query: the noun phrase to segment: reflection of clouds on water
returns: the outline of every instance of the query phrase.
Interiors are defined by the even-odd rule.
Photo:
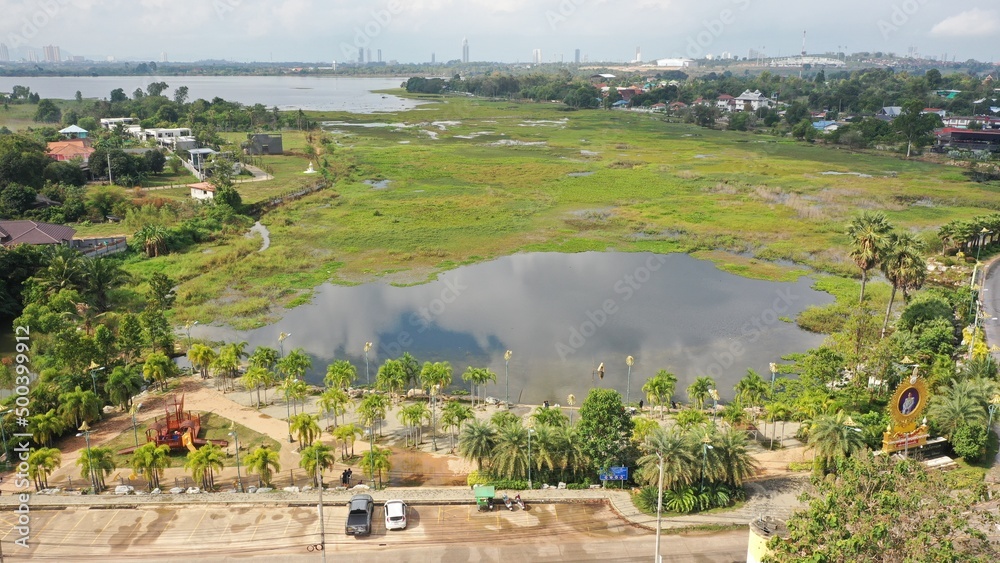
[[[776,319],[779,315],[793,317],[809,304],[830,302],[830,297],[811,290],[809,279],[787,285],[746,279],[721,272],[712,264],[686,256],[621,253],[537,253],[516,255],[444,273],[434,283],[402,288],[376,283],[353,287],[322,286],[311,304],[290,310],[279,323],[243,335],[250,345],[276,345],[279,331],[292,333],[284,348],[304,347],[315,359],[310,379],[320,381],[327,363],[338,357],[352,360],[364,380],[364,342],[373,340],[375,347],[369,354],[372,378],[383,360],[408,351],[420,361],[451,361],[456,383],[468,365],[489,366],[498,376],[498,385],[487,392],[503,393],[504,351],[511,348],[511,399],[538,402],[547,397],[559,403],[569,392],[584,397],[598,362],[607,364],[603,385],[625,390],[627,354],[636,358],[632,371],[632,398],[636,398],[643,382],[661,368],[678,374],[678,398],[697,375],[714,375],[724,397],[750,366],[762,373],[781,355],[818,345],[822,339]],[[774,309],[783,298],[791,304]]]

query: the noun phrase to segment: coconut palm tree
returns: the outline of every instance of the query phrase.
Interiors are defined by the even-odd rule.
[[[660,417],[663,418],[663,405],[670,402],[670,398],[674,392],[677,381],[676,376],[666,370],[659,370],[655,376],[651,378],[643,385],[642,389],[646,394],[648,402],[652,405],[656,405],[660,407]]]
[[[490,460],[491,471],[498,477],[509,479],[518,479],[526,477],[528,464],[527,451],[528,430],[520,424],[508,424],[499,427],[496,432],[495,445]]]
[[[337,416],[342,415],[346,416],[347,406],[351,401],[349,396],[345,390],[338,388],[328,388],[321,394],[318,405],[322,412],[327,415],[328,429],[337,427]],[[331,427],[330,420],[331,413],[333,423]]]
[[[210,347],[200,343],[193,343],[188,351],[187,356],[193,367],[199,370],[201,375],[202,379],[208,379],[208,368],[213,364],[217,357],[215,351]]]
[[[48,260],[48,266],[38,271],[34,278],[39,287],[43,289],[46,295],[54,295],[64,289],[70,289],[83,290],[86,286],[86,279],[84,267],[80,256],[76,251],[58,246],[52,252]]]
[[[65,418],[57,413],[56,409],[50,409],[49,411],[36,415],[30,416],[28,430],[36,443],[42,444],[47,446],[51,445],[54,438],[61,435],[66,429],[66,425]]]
[[[574,475],[578,475],[582,472],[588,469],[590,461],[585,451],[583,441],[577,429],[571,426],[565,426],[557,429],[558,441],[560,449],[560,468],[565,482],[567,470]]]
[[[267,445],[262,445],[246,456],[243,460],[248,472],[252,472],[258,474],[258,487],[268,485],[270,485],[271,477],[280,470],[280,457],[279,452],[269,449]]]
[[[46,479],[61,465],[61,452],[55,448],[40,448],[29,453],[26,461],[28,468],[28,477],[33,479],[36,491],[50,488]]]
[[[673,427],[669,430],[659,426],[648,435],[643,449],[649,453],[638,460],[639,468],[636,477],[642,483],[654,485],[658,482],[660,458],[655,454],[659,453],[663,461],[664,485],[665,489],[672,489],[692,483],[698,474],[696,468],[696,457],[689,441],[678,427]]]
[[[311,357],[301,348],[295,348],[284,357],[278,360],[277,365],[278,369],[286,378],[297,379],[301,380],[312,364]]]
[[[893,303],[897,290],[902,290],[905,298],[909,290],[919,289],[922,285],[926,276],[926,264],[920,253],[923,245],[913,234],[906,232],[891,234],[882,265],[882,271],[886,278],[892,284],[892,289],[883,324],[881,336],[885,337]]]
[[[704,404],[710,395],[710,390],[716,387],[714,380],[708,376],[702,376],[697,378],[687,389],[687,393],[691,402],[697,404],[697,409],[700,410],[704,408]]]
[[[544,407],[539,407],[531,414],[531,418],[534,422],[536,426],[547,425],[556,427],[568,425],[568,417],[562,412],[561,408],[555,407]]]
[[[753,407],[757,407],[761,406],[769,391],[769,385],[754,369],[748,369],[746,375],[735,385],[736,399],[746,406]]]
[[[847,227],[846,233],[850,240],[850,255],[861,271],[862,276],[860,297],[859,302],[863,302],[864,298],[868,271],[880,264],[884,257],[887,248],[892,227],[884,213],[877,211],[863,211],[859,216],[855,217]]]
[[[391,465],[390,461],[391,451],[387,448],[381,448],[377,446],[372,450],[367,451],[363,454],[361,465],[367,473],[370,480],[374,483],[375,475],[372,474],[373,469],[377,475],[379,483],[378,488],[383,488],[383,475],[391,470]]]
[[[850,420],[846,413],[842,410],[834,415],[821,415],[814,419],[810,425],[807,449],[815,449],[815,468],[818,473],[829,473],[835,470],[837,460],[849,457],[866,446],[861,429],[849,424]]]
[[[318,416],[306,413],[300,413],[292,417],[290,421],[290,430],[297,435],[299,442],[299,451],[301,451],[305,444],[309,444],[315,441],[322,433],[321,429],[318,423]]]
[[[111,474],[117,467],[114,458],[114,451],[106,447],[93,447],[93,448],[82,450],[76,464],[81,467],[80,477],[88,481],[91,479],[91,468],[98,482],[98,487],[101,491],[106,488],[105,478]]]
[[[82,270],[86,285],[85,289],[97,313],[104,313],[110,310],[110,292],[130,281],[130,275],[120,266],[118,261],[105,258],[85,258],[82,262]]]
[[[134,451],[131,460],[131,466],[134,471],[144,473],[147,477],[149,489],[159,488],[159,481],[165,469],[171,465],[170,450],[169,446],[165,445],[156,446],[154,442],[152,442],[142,445]]]
[[[377,375],[375,385],[376,389],[389,393],[393,400],[403,390],[406,384],[406,373],[402,363],[398,360],[387,359],[379,369]]]
[[[447,388],[452,382],[452,368],[448,362],[425,362],[422,368],[420,376],[421,385],[432,397],[431,401],[432,419],[436,418],[435,412],[436,408],[436,397],[434,397],[434,389],[443,390]],[[432,424],[432,440],[434,443],[434,448],[436,451],[436,425]]]
[[[560,440],[561,436],[558,431],[559,427],[544,425],[535,425],[532,439],[531,462],[533,470],[553,472],[560,466],[563,455]]]
[[[250,366],[241,378],[241,383],[246,390],[250,393],[250,401],[253,402],[253,391],[256,390],[257,396],[257,403],[256,408],[259,409],[261,405],[260,389],[269,378],[270,372],[265,368],[257,366]]]
[[[934,397],[927,412],[928,418],[934,421],[936,426],[943,435],[949,438],[961,425],[985,425],[987,420],[987,407],[989,398],[995,394],[996,383],[988,380],[961,380],[944,389],[942,393]]]
[[[79,427],[83,421],[91,422],[97,419],[100,413],[100,401],[92,390],[83,391],[79,385],[72,391],[59,394],[59,400],[60,404],[59,409],[60,413],[65,419],[68,424],[72,424],[74,428]]]
[[[354,445],[356,438],[363,433],[362,429],[353,423],[348,424],[343,424],[334,429],[332,433],[333,437],[338,441],[342,448],[342,459],[346,460],[348,457],[347,450],[348,444],[351,448],[351,457],[354,457]]]
[[[497,442],[497,431],[491,424],[473,419],[463,426],[460,433],[458,447],[460,454],[465,458],[476,462],[478,470],[482,471],[484,467],[490,460]]]
[[[328,387],[347,389],[357,378],[357,372],[355,367],[347,360],[338,360],[328,365],[324,383]]]
[[[276,349],[264,346],[257,346],[247,359],[250,366],[263,368],[269,370],[274,368],[279,358],[278,351]]]
[[[300,453],[300,465],[313,480],[314,486],[319,487],[320,483],[317,473],[317,466],[321,473],[333,468],[335,461],[335,457],[331,448],[317,439],[312,445],[302,449]]]
[[[224,466],[224,455],[220,447],[214,444],[208,443],[200,448],[187,454],[185,465],[185,469],[191,471],[193,479],[201,482],[201,486],[203,490],[210,491],[215,489],[215,485],[214,478],[216,470],[221,471]]]
[[[738,488],[743,486],[744,482],[755,475],[759,469],[759,465],[749,452],[746,433],[727,428],[713,434],[711,438],[711,443],[719,471],[722,477],[722,481],[731,487]]]
[[[132,402],[132,398],[142,390],[143,378],[141,374],[131,366],[128,367],[116,366],[108,377],[106,387],[109,397],[110,402],[118,407],[124,412],[130,409]]]
[[[457,432],[466,421],[475,417],[473,416],[472,408],[457,401],[450,401],[442,408],[442,417],[441,422],[444,427],[451,430],[451,452],[454,454]]]
[[[174,374],[174,365],[168,357],[161,352],[154,352],[148,356],[143,366],[143,374],[148,380],[159,384],[162,390],[166,390],[166,380]]]
[[[375,425],[385,419],[389,405],[389,399],[383,395],[376,393],[371,393],[364,396],[357,406],[356,411],[359,416],[359,422],[364,426],[368,426],[373,434],[375,430]]]

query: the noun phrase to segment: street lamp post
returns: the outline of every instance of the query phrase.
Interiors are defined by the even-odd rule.
[[[372,346],[372,342],[366,342],[364,346],[364,350],[366,363],[366,383],[370,388],[371,384],[370,381],[369,362],[369,358],[368,354]]]
[[[90,430],[89,426],[85,420],[79,429],[81,431],[75,435],[78,437],[82,436],[85,437],[88,460],[88,476],[91,478],[92,490],[96,495],[98,491],[97,481],[94,470],[94,460],[92,456],[90,442],[89,440]]]
[[[707,451],[715,448],[710,444],[711,440],[707,435],[702,439],[703,453],[703,463],[701,479],[701,491],[704,492],[704,484],[705,474],[707,466]]]
[[[436,399],[438,391],[440,387],[439,385],[432,385],[430,391],[431,395],[432,413],[432,446],[435,452],[437,451],[436,440]]]
[[[988,433],[992,430],[992,419],[996,411],[1000,405],[1000,395],[994,395],[991,399],[988,409],[989,415],[989,420],[987,428]]]
[[[285,385],[286,411],[286,419],[288,430],[288,439],[289,443],[293,442],[292,434],[290,428],[290,419],[291,415],[289,403],[289,393],[292,386],[297,383],[297,379],[293,378],[289,380],[286,380]]]
[[[717,410],[717,406],[719,398],[718,390],[713,388],[709,390],[709,394],[713,400],[713,426],[716,421]]]
[[[138,411],[141,407],[143,403],[138,403],[131,409],[131,413],[133,428],[136,449],[139,445],[138,443],[137,430],[136,415]]]
[[[194,320],[196,321],[190,321],[190,320],[185,323],[184,327],[186,331],[187,339],[187,346],[189,350],[191,346],[191,336],[190,332],[192,327],[198,325],[200,321]]]
[[[630,354],[626,359],[626,363],[628,367],[627,381],[626,394],[626,399],[625,404],[629,406],[630,392],[630,376],[631,368],[634,363],[634,358]]]
[[[529,489],[533,489],[532,477],[531,472],[531,436],[534,432],[534,428],[528,428],[528,481]]]
[[[243,492],[243,487],[241,475],[241,471],[239,453],[239,444],[238,435],[235,429],[228,434],[234,437],[235,448],[236,454],[236,459],[238,483],[237,492]]]
[[[322,472],[320,466],[320,453],[319,448],[315,448],[317,457],[316,470],[316,475],[319,492],[319,496],[318,509],[320,525],[320,549],[322,560],[325,563],[326,561],[325,542],[325,525],[323,513],[323,491]]]
[[[92,360],[90,367],[89,366],[90,374],[92,379],[93,391],[97,395],[96,382],[96,372],[103,371],[106,367],[99,366],[94,362]]]
[[[776,374],[777,364],[772,361],[769,365],[771,376],[771,395],[773,399],[774,394],[775,376]]]
[[[977,255],[976,260],[978,264],[979,261],[982,247],[984,244],[986,236],[991,233],[988,229],[984,227],[980,232],[979,240],[979,244],[977,248]]]
[[[505,366],[505,407],[509,410],[510,406],[509,395],[509,361],[512,356],[512,351],[508,349],[504,354]]]
[[[660,553],[661,516],[662,510],[663,478],[664,480],[664,462],[662,454],[657,451],[659,473],[658,486],[657,513],[657,518],[654,563],[659,563],[662,559]]]

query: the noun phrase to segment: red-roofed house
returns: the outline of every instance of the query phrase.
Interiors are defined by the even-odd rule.
[[[656,112],[661,112],[666,111],[667,107],[668,106],[664,103],[660,102],[661,103],[652,104],[654,105],[650,106],[650,110]]]
[[[726,94],[722,94],[717,98],[716,105],[719,110],[726,111],[732,111],[736,104],[735,99],[733,96]]]
[[[192,198],[198,200],[214,200],[215,187],[210,182],[199,182],[201,183],[190,184],[189,186]]]
[[[58,161],[68,161],[79,157],[84,163],[88,162],[90,155],[96,150],[90,146],[90,139],[71,139],[71,140],[52,142],[48,142],[48,155],[52,158]]]
[[[676,102],[672,102],[669,106],[670,111],[677,111],[685,109],[688,107],[686,104],[680,101],[674,101]]]
[[[65,226],[38,222],[27,220],[14,220],[12,221],[0,221],[0,245],[7,247],[23,244],[41,245],[62,244],[71,244],[76,230]]]

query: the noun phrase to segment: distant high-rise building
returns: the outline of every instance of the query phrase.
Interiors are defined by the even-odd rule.
[[[60,48],[57,46],[50,45],[43,48],[44,54],[45,62],[56,63],[61,62]]]
[[[371,63],[372,61],[372,52],[370,48],[366,50],[366,62]]]
[[[462,43],[462,63],[469,63],[469,46],[467,38],[463,38]]]
[[[542,53],[541,49],[534,49],[532,53],[532,60],[534,64],[541,64],[542,62]]]
[[[377,49],[377,62],[380,63],[382,62],[382,53],[381,49]]]
[[[163,63],[167,63],[168,61],[168,56],[166,52],[164,51],[165,52],[161,52],[160,62]]]
[[[33,49],[29,48],[28,51],[28,61],[31,62],[39,62],[37,52]]]
[[[364,62],[364,49],[363,47],[359,47],[358,56],[358,64],[363,64]]]
[[[0,61],[6,62],[10,60],[9,56],[9,52],[8,48],[6,44],[0,43]]]
[[[581,53],[580,49],[576,49],[575,52],[574,62],[578,65],[581,61]]]
[[[431,55],[431,62],[433,65],[436,61],[436,55],[433,51]]]
[[[640,47],[636,47],[636,51],[635,60],[637,63],[642,61],[641,53],[641,49]]]

